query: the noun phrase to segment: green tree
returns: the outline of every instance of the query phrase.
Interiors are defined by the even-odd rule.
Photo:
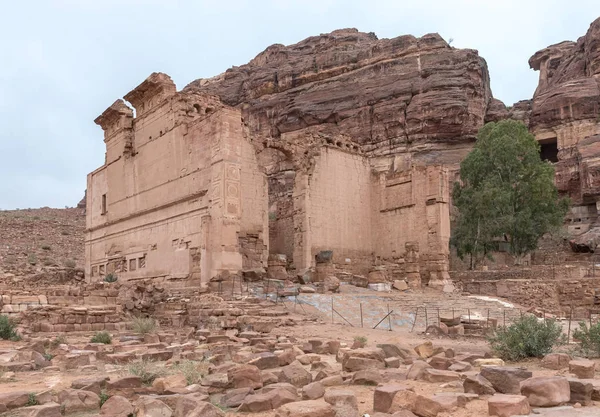
[[[460,165],[460,182],[455,183],[453,191],[453,202],[459,213],[453,231],[452,244],[456,247],[459,257],[470,256],[472,267],[491,252],[496,246],[498,239],[508,241],[511,254],[520,257],[535,249],[539,238],[546,233],[560,226],[568,208],[568,200],[559,197],[558,192],[554,184],[554,169],[552,165],[540,159],[540,146],[523,123],[512,120],[506,120],[495,123],[488,123],[480,131],[474,148]]]

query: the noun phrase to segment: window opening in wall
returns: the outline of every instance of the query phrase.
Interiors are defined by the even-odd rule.
[[[138,265],[140,269],[145,268],[146,265],[145,256],[144,257],[140,257],[138,260]]]
[[[553,163],[558,162],[558,157],[557,138],[552,138],[539,141],[540,145],[540,156],[543,161],[548,161]]]
[[[100,265],[99,268],[99,275],[105,275],[105,265]]]
[[[129,260],[129,270],[131,271],[135,271],[137,268],[137,259],[135,258]]]
[[[97,266],[93,266],[92,269],[92,277],[93,277],[97,276],[98,272],[98,268]]]
[[[107,195],[105,194],[102,195],[101,210],[101,214],[104,215],[107,213]]]

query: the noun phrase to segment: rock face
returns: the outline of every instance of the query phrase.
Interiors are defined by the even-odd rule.
[[[197,80],[188,85],[184,90],[200,90],[218,95],[223,102],[231,106],[241,106],[245,119],[253,133],[265,138],[279,138],[283,133],[315,127],[314,132],[332,135],[343,134],[372,154],[382,154],[443,147],[445,142],[454,143],[471,140],[483,123],[491,96],[487,66],[476,50],[451,48],[438,34],[429,34],[419,38],[409,35],[388,39],[378,39],[374,33],[362,33],[354,29],[341,29],[328,34],[311,37],[293,45],[272,45],[247,64],[233,68],[214,78]]]
[[[596,201],[600,195],[600,183],[598,179],[600,150],[596,144],[599,138],[600,128],[597,117],[600,110],[600,90],[597,77],[600,73],[600,19],[596,19],[591,25],[587,33],[575,42],[565,41],[548,47],[534,54],[529,61],[530,67],[540,72],[540,80],[532,101],[529,122],[530,129],[542,146],[542,155],[555,162],[557,186],[561,192],[569,196],[574,205],[569,216],[571,234],[580,234],[586,231],[597,219]],[[592,251],[596,245],[596,236],[576,238],[572,245],[575,250],[582,250],[581,244],[589,250],[588,242],[592,240]]]

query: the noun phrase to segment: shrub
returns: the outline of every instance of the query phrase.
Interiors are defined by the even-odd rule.
[[[46,353],[43,354],[44,359],[48,361],[51,361],[52,360],[54,356],[51,354],[46,352]]]
[[[113,274],[114,273],[110,273],[105,276],[104,281],[108,283],[113,283],[117,281],[118,279],[117,275]]]
[[[144,317],[132,316],[132,328],[135,333],[144,334],[151,333],[155,331],[157,327],[157,324],[155,319],[151,317]]]
[[[363,336],[355,336],[354,339],[354,346],[358,348],[364,348],[366,345],[368,340],[367,337]]]
[[[100,401],[100,408],[110,397],[110,395],[104,390],[102,390],[99,395]]]
[[[90,340],[91,343],[96,343],[111,344],[112,340],[111,336],[108,332],[104,331],[100,332],[96,332],[92,338]]]
[[[42,245],[41,248],[43,250],[49,251],[51,250],[51,246],[47,245]]]
[[[554,346],[563,343],[564,336],[560,325],[551,319],[541,320],[532,315],[524,315],[508,327],[499,327],[488,339],[492,349],[501,359],[516,361],[528,357],[541,357],[551,352]]]
[[[67,344],[67,340],[65,335],[61,334],[62,335],[57,335],[52,341],[50,344],[51,348],[55,348],[62,344]]]
[[[147,360],[142,360],[129,363],[128,370],[131,375],[138,376],[143,384],[147,385],[151,385],[154,380],[167,374],[166,370],[158,366],[155,362]]]
[[[600,357],[600,323],[597,323],[588,327],[584,320],[579,323],[579,329],[575,330],[573,334],[573,338],[580,340],[580,345],[579,349],[582,355],[588,357]]]
[[[28,401],[26,405],[27,406],[34,406],[39,404],[38,399],[37,401],[36,394],[34,393],[29,393],[28,396]]]
[[[181,372],[185,377],[188,385],[196,384],[200,384],[202,378],[208,374],[209,363],[202,361],[185,360],[180,362],[180,363],[173,367],[173,369]]]
[[[6,315],[0,315],[0,339],[9,340],[19,340],[20,338],[16,331],[16,325],[14,321]]]
[[[76,262],[75,261],[71,259],[68,259],[64,261],[64,266],[68,268],[75,268],[76,264]]]
[[[27,259],[29,264],[32,265],[36,265],[37,263],[37,256],[34,254],[29,254]]]

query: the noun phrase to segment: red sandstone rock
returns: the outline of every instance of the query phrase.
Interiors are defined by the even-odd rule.
[[[571,358],[568,354],[558,353],[552,353],[554,354],[549,354],[544,357],[541,362],[541,366],[548,369],[558,370],[568,368]]]
[[[594,378],[595,374],[595,362],[588,360],[583,359],[579,360],[573,360],[569,362],[569,371],[577,376],[577,378],[584,379],[589,379]]]
[[[277,417],[333,417],[337,415],[330,405],[317,400],[308,400],[310,401],[291,402],[280,407],[275,415]]]
[[[247,387],[255,389],[260,388],[263,386],[262,380],[259,368],[255,366],[251,365],[239,365],[227,371],[227,377],[230,385],[234,388],[245,388]]]
[[[173,414],[173,410],[161,401],[148,397],[141,397],[135,402],[134,412],[136,417],[171,417]]]
[[[521,394],[527,397],[530,406],[544,407],[557,406],[570,401],[570,388],[569,383],[565,377],[535,377],[526,380],[521,383]],[[590,395],[591,398],[591,390]]]
[[[520,383],[525,380],[532,377],[532,372],[522,368],[489,366],[481,369],[480,375],[489,381],[496,391],[505,394],[520,394]]]
[[[458,401],[456,396],[438,396],[434,395],[430,396],[418,395],[414,407],[412,411],[417,415],[421,417],[436,417],[439,413],[444,412],[450,413],[458,407]]]
[[[134,408],[127,399],[121,396],[112,396],[103,404],[100,410],[100,415],[110,417],[128,417],[134,412]]]
[[[279,377],[279,382],[286,382],[300,388],[312,382],[312,375],[305,369],[302,366],[299,362],[296,361],[291,364],[281,368],[281,373]]]
[[[483,122],[491,95],[486,64],[473,50],[452,49],[438,34],[429,34],[419,38],[408,36],[378,40],[374,34],[361,33],[353,29],[342,29],[331,33],[308,38],[292,46],[272,45],[246,65],[235,67],[217,77],[193,81],[184,90],[198,90],[216,94],[228,105],[242,106],[244,117],[253,133],[266,137],[278,137],[283,133],[313,127],[325,134],[348,134],[359,143],[369,145],[368,150],[384,152],[384,148],[406,149],[407,144],[415,142],[437,144],[450,140],[473,138]],[[472,92],[467,96],[458,93],[466,90]]]
[[[522,415],[528,415],[531,410],[526,397],[519,395],[512,395],[496,394],[488,399],[488,411],[490,416],[507,417]]]
[[[464,380],[463,384],[463,388],[465,393],[472,393],[480,395],[493,395],[496,391],[492,385],[487,379],[482,376],[478,374],[474,376],[469,376]]]
[[[400,391],[410,390],[411,388],[405,385],[401,384],[394,383],[390,383],[377,387],[374,392],[373,406],[374,411],[378,411],[380,412],[387,413],[391,410],[394,398]]]

